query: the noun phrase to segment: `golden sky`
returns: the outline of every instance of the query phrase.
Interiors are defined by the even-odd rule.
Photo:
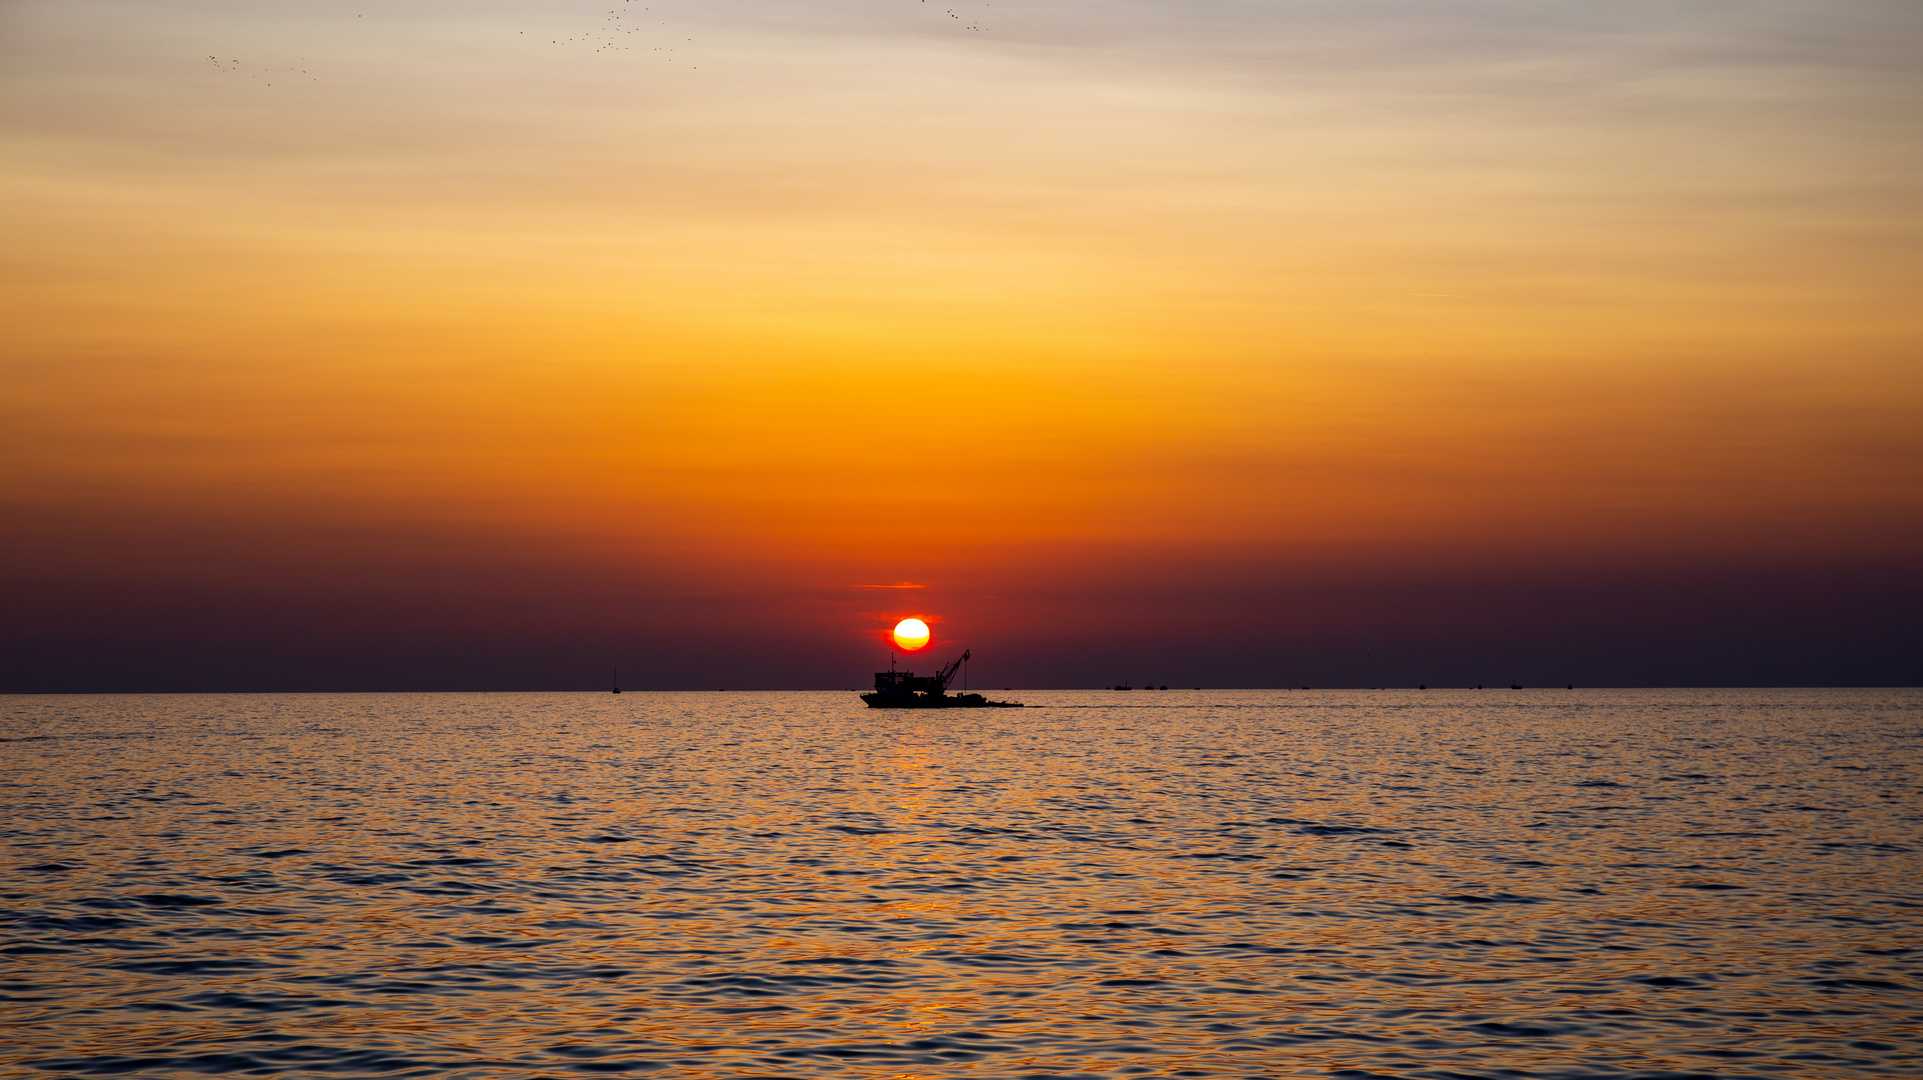
[[[529,625],[740,644],[727,627],[845,641],[860,673],[875,627],[924,608],[969,640],[1048,644],[1094,618],[1148,649],[1161,628],[1207,626],[1240,585],[1375,568],[1554,566],[1568,576],[1642,566],[1916,567],[1923,509],[1923,10],[1913,4],[904,2],[126,3],[12,1],[0,6],[0,496],[9,576],[35,611],[73,611],[72,641],[98,631],[102,588],[159,598],[114,633],[134,642],[185,604],[209,641],[273,626],[316,596],[391,595],[432,567],[441,601],[415,603],[425,637],[503,580],[618,581],[650,615],[592,613],[574,584],[527,608]],[[1145,574],[1182,585],[1132,613],[1118,598]],[[1308,635],[1326,608],[1265,615]],[[925,584],[914,603],[859,585]],[[358,617],[349,603],[330,634],[352,640]]]

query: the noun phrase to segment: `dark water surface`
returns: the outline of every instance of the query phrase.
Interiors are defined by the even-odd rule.
[[[675,1077],[1878,1077],[1923,1075],[1922,691],[1034,692],[1018,696],[1046,710],[871,713],[848,693],[0,697],[4,821],[0,855],[0,1074],[551,1077],[633,1072]]]

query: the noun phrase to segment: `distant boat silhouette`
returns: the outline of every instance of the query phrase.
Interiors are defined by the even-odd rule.
[[[951,696],[947,694],[947,687],[956,673],[971,656],[966,650],[961,656],[932,676],[917,676],[910,672],[895,670],[892,655],[890,671],[875,673],[875,691],[861,695],[863,701],[871,708],[935,708],[1022,707],[1020,703],[990,701],[980,694],[966,693]]]
[[[613,670],[612,691],[613,694],[620,694],[622,692],[618,684],[618,666]]]

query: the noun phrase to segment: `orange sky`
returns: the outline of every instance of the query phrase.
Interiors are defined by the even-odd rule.
[[[1913,584],[1923,522],[1923,200],[1923,15],[1904,3],[1669,5],[1034,3],[954,8],[878,1],[796,6],[740,1],[717,4],[393,4],[359,13],[333,5],[14,3],[0,10],[1,495],[15,637],[42,658],[5,676],[10,688],[62,685],[74,651],[139,647],[181,614],[209,648],[323,624],[342,649],[395,625],[383,602],[434,576],[409,633],[512,655],[515,624],[618,652],[672,637],[722,652],[844,641],[782,686],[860,679],[877,621],[901,615],[859,585],[918,582],[962,640],[1072,657],[1088,622],[1150,654],[1219,621],[1237,587],[1536,567],[1556,582],[1672,582],[1695,567],[1751,567],[1766,580],[1878,567],[1864,602]],[[1329,624],[1397,623],[1361,593],[1281,612],[1294,642]],[[468,606],[518,580],[493,646],[467,640]],[[597,608],[594,581],[623,583],[647,614]],[[1182,586],[1129,609],[1143,573]],[[1262,684],[1262,671],[1209,670],[1210,680]]]

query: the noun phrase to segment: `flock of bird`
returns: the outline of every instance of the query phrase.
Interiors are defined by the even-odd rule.
[[[594,52],[631,51],[635,46],[626,42],[624,37],[639,33],[644,27],[623,24],[623,8],[607,11],[603,26],[573,37],[550,39],[554,45],[592,44]],[[652,46],[652,52],[672,53],[676,51],[675,46]],[[645,5],[641,10],[644,18],[650,14],[651,9]],[[665,60],[672,62],[676,57],[666,55]],[[669,24],[664,19],[659,25],[665,27]],[[634,0],[623,0],[624,5]],[[694,40],[687,37],[686,42],[690,43]]]
[[[216,69],[226,74],[246,74],[249,78],[257,80],[266,79],[266,86],[272,86],[277,68],[262,68],[258,71],[248,68],[242,68],[240,60],[231,60],[223,61],[215,55],[210,54],[207,58]],[[295,74],[304,77],[309,81],[319,82],[318,77],[310,75],[305,68],[290,67],[282,70],[292,74],[282,76],[284,80]]]
[[[978,21],[973,21],[962,27],[962,29],[979,32],[982,28]],[[950,18],[960,22],[962,16],[956,12],[953,8],[949,8],[944,11]],[[920,0],[925,4],[928,0]],[[983,5],[986,7],[991,5]]]

